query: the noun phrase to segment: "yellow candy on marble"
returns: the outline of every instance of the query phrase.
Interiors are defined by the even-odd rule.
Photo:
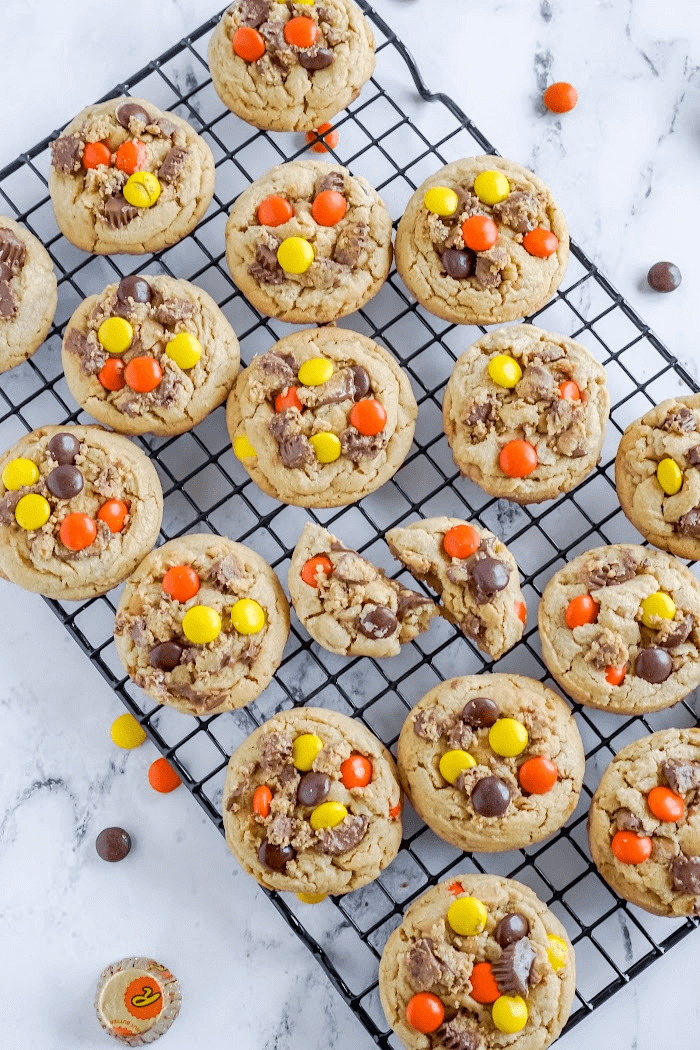
[[[496,1028],[500,1031],[507,1034],[513,1034],[522,1030],[528,1021],[529,1013],[525,1000],[519,996],[510,996],[502,995],[494,1002],[492,1010],[492,1019]]]
[[[488,911],[484,904],[476,898],[468,896],[459,898],[451,904],[447,915],[448,923],[455,933],[464,936],[475,936],[485,928],[488,916]]]
[[[317,735],[306,733],[299,736],[293,741],[293,763],[296,769],[303,772],[307,772],[311,770],[315,759],[318,754],[323,748],[323,742]]]
[[[202,355],[202,347],[198,339],[189,332],[179,332],[166,344],[166,354],[179,367],[184,370],[194,367]]]
[[[658,482],[663,490],[667,495],[673,495],[680,491],[683,483],[683,473],[677,463],[672,459],[667,457],[661,460],[658,465],[656,473]]]
[[[658,591],[646,597],[641,604],[642,618],[642,623],[649,628],[653,628],[655,618],[659,618],[669,620],[673,620],[676,612],[676,607],[671,597],[666,592]]]
[[[493,381],[500,386],[511,389],[515,387],[522,377],[522,370],[519,364],[512,356],[504,354],[498,354],[489,361],[488,368],[488,374]]]
[[[239,435],[234,440],[233,447],[234,453],[239,460],[243,460],[253,458],[257,456],[256,450],[252,446],[247,437],[243,435]]]
[[[319,893],[315,894],[311,893],[300,893],[302,892],[296,894],[297,898],[303,903],[308,904],[316,904],[321,902],[326,899],[328,895],[324,893]],[[297,3],[302,2],[309,2],[309,0],[296,0]]]
[[[315,259],[315,251],[309,241],[301,237],[290,237],[283,240],[279,246],[277,253],[278,262],[285,272],[295,274],[301,274],[307,271]]]
[[[426,192],[424,198],[424,205],[430,212],[442,216],[452,216],[456,211],[458,206],[459,200],[457,193],[452,189],[445,187],[433,187]]]
[[[298,371],[298,378],[300,383],[305,386],[318,386],[328,381],[334,373],[334,365],[329,359],[323,358],[313,358],[304,362],[300,367]]]
[[[488,170],[480,173],[476,178],[474,184],[474,192],[481,202],[488,205],[494,205],[506,199],[510,193],[510,184],[504,173],[494,170]]]
[[[48,520],[51,514],[51,509],[47,500],[42,496],[36,493],[31,493],[22,497],[18,502],[15,508],[15,518],[18,525],[26,531],[34,531],[42,527]]]
[[[567,944],[563,939],[555,935],[548,935],[549,946],[547,950],[547,957],[552,968],[555,972],[564,968],[568,961],[569,953]]]
[[[337,435],[331,432],[323,432],[311,436],[309,440],[314,449],[318,461],[322,463],[329,463],[338,459],[341,454],[341,443]]]
[[[132,344],[134,334],[132,325],[124,318],[118,317],[109,317],[103,321],[99,327],[97,335],[99,343],[110,354],[121,354],[128,350]]]
[[[221,618],[216,610],[203,604],[190,608],[185,614],[182,621],[182,630],[188,640],[195,644],[206,644],[216,640],[222,628]]]
[[[130,750],[142,745],[146,738],[146,732],[131,713],[125,713],[117,718],[113,723],[111,727],[111,737],[114,743],[121,748]]]
[[[514,757],[520,754],[527,746],[529,739],[528,731],[522,723],[512,718],[501,718],[496,721],[489,731],[489,744],[494,752],[504,757]]]
[[[259,633],[265,625],[265,612],[258,602],[252,599],[241,599],[234,604],[231,610],[231,619],[233,626],[239,634],[249,635]]]
[[[439,770],[444,779],[453,785],[464,770],[472,768],[477,764],[474,758],[466,751],[457,749],[445,752],[441,757],[439,763]]]
[[[338,802],[329,801],[322,803],[315,808],[311,814],[310,819],[311,827],[315,830],[319,830],[323,828],[333,828],[340,824],[348,814],[348,810],[343,804]]]
[[[9,462],[2,471],[2,483],[7,490],[14,491],[33,485],[38,481],[40,476],[38,468],[35,463],[27,458],[19,457]]]
[[[153,173],[145,171],[136,171],[128,179],[122,190],[124,196],[128,203],[135,207],[144,208],[150,207],[156,203],[161,193],[161,186],[159,180]]]

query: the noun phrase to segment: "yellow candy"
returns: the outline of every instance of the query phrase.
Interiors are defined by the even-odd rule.
[[[555,935],[548,935],[549,945],[547,952],[548,959],[552,968],[555,972],[564,968],[568,961],[569,952],[566,942],[561,938]]]
[[[510,185],[506,176],[501,172],[492,170],[480,173],[476,178],[474,184],[474,191],[481,202],[490,205],[494,205],[506,199],[510,193]]]
[[[182,621],[182,630],[188,640],[195,644],[206,644],[216,639],[220,632],[222,626],[220,616],[213,608],[203,605],[191,607],[185,614]]]
[[[315,386],[320,385],[328,381],[334,373],[334,368],[333,364],[330,360],[323,358],[312,358],[302,364],[299,369],[298,374],[299,381],[305,386]]]
[[[39,479],[39,470],[34,462],[26,458],[20,457],[9,462],[5,467],[2,473],[2,482],[6,490],[18,490],[23,487],[34,485]]]
[[[314,4],[315,0],[296,0],[297,5],[298,4],[311,6]],[[296,895],[300,897],[302,896],[300,895]]]
[[[499,354],[490,360],[488,367],[488,373],[491,379],[497,384],[506,388],[514,388],[522,377],[522,369],[516,360],[509,355]]]
[[[642,618],[642,622],[646,627],[654,628],[654,618],[670,620],[674,619],[676,611],[675,603],[667,593],[659,591],[650,595],[642,601],[641,606]]]
[[[342,803],[329,801],[322,803],[314,809],[310,817],[310,821],[311,827],[315,830],[319,830],[323,828],[331,828],[337,826],[344,820],[348,813],[347,809]]]
[[[131,714],[125,713],[117,718],[113,723],[111,727],[111,736],[114,743],[118,746],[124,749],[133,749],[141,745],[146,740],[146,734],[144,729]]]
[[[192,368],[200,359],[202,352],[202,347],[197,338],[188,332],[180,332],[166,344],[166,354],[171,359],[183,370]]]
[[[128,203],[135,207],[144,208],[151,207],[159,198],[161,191],[160,182],[153,173],[144,171],[137,171],[130,176],[123,188],[123,194]]]
[[[313,246],[303,237],[291,237],[283,240],[278,249],[277,255],[278,261],[283,270],[288,273],[299,274],[306,272],[314,261],[315,254]]]
[[[323,742],[317,735],[307,733],[299,736],[294,740],[293,747],[293,761],[294,765],[299,771],[306,772],[311,770],[315,759],[318,754],[323,748]]]
[[[15,508],[15,518],[19,526],[26,531],[33,531],[42,527],[49,520],[51,509],[48,502],[42,495],[31,493],[22,497],[18,502]]]
[[[327,898],[327,894],[323,893],[311,894],[313,893],[297,893],[296,896],[302,903],[309,904],[316,904],[321,902]],[[296,0],[297,3],[304,3],[313,2],[313,0]]]
[[[502,995],[494,1002],[492,1010],[492,1017],[495,1027],[504,1033],[513,1034],[523,1029],[528,1020],[529,1012],[526,1002],[519,996],[508,996]]]
[[[494,752],[504,757],[514,757],[520,754],[527,746],[529,739],[527,730],[522,723],[512,718],[503,718],[496,721],[489,731],[489,744]]]
[[[475,936],[485,928],[488,916],[487,910],[483,902],[473,897],[460,897],[449,907],[447,916],[449,924],[455,933],[465,936]]]
[[[683,473],[675,461],[670,458],[665,458],[659,462],[656,473],[658,481],[664,492],[668,495],[674,495],[681,489],[683,481]]]
[[[119,317],[110,317],[102,322],[97,333],[99,342],[106,351],[113,354],[122,354],[131,346],[133,339],[133,329],[131,325],[126,319]]]
[[[309,440],[314,449],[318,461],[322,463],[329,463],[338,459],[341,454],[341,444],[339,439],[333,432],[323,432],[312,436]]]
[[[257,453],[245,435],[235,437],[233,445],[234,453],[239,460],[243,460],[256,457]]]
[[[439,764],[439,770],[444,779],[453,785],[461,773],[465,770],[474,767],[476,763],[475,759],[467,752],[463,750],[451,750],[444,753],[440,759]]]
[[[255,634],[261,631],[265,624],[265,612],[256,600],[248,599],[241,599],[234,604],[231,610],[231,621],[237,632],[244,635]]]
[[[452,189],[445,187],[433,187],[426,192],[424,199],[425,207],[431,212],[440,216],[449,216],[454,214],[458,206],[459,200],[457,193]]]

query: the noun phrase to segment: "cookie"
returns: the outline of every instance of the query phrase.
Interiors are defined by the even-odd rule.
[[[427,891],[408,908],[401,924],[390,936],[383,951],[379,971],[379,994],[387,1021],[409,1050],[515,1050],[543,1050],[556,1039],[569,1017],[575,990],[575,954],[563,925],[531,889],[515,881],[494,875],[467,874],[454,876]]]
[[[25,589],[59,600],[82,600],[105,593],[128,577],[157,541],[162,517],[163,495],[156,470],[145,454],[126,438],[94,426],[63,426],[45,426],[28,434],[0,457],[0,574]]]
[[[209,715],[246,706],[266,688],[281,661],[289,630],[289,606],[276,574],[258,553],[227,538],[206,534],[195,534],[172,540],[149,554],[128,581],[117,608],[114,631],[117,653],[131,679],[158,703],[168,704],[187,714]]]
[[[117,431],[129,434],[152,433],[161,436],[177,435],[192,428],[225,399],[238,373],[240,358],[239,345],[235,333],[216,303],[206,292],[187,281],[163,276],[129,276],[82,301],[65,328],[62,356],[67,385],[76,401],[94,418]]]
[[[458,469],[490,495],[524,504],[549,500],[576,487],[598,464],[610,405],[605,370],[585,347],[568,338],[524,323],[489,333],[478,340],[458,358],[443,397],[443,425]]]
[[[691,571],[671,555],[632,544],[618,544],[597,548],[575,558],[552,576],[546,587],[539,608],[539,627],[543,659],[553,677],[570,697],[585,705],[625,714],[640,714],[665,708],[681,700],[700,684],[700,585]]]
[[[57,301],[57,283],[50,256],[41,243],[25,228],[10,218],[0,215],[0,374],[18,365],[34,353],[46,338],[53,322]]]
[[[588,823],[589,843],[592,857],[600,873],[616,893],[649,912],[672,917],[700,914],[700,848],[695,817],[700,779],[700,728],[673,728],[649,735],[622,748],[605,771],[591,802]]]
[[[212,201],[214,186],[214,160],[210,148],[185,120],[142,99],[122,97],[86,107],[70,122],[60,137],[51,143],[50,192],[59,228],[66,238],[80,249],[99,254],[122,253],[141,254],[159,251],[178,242],[194,229]]]
[[[398,471],[411,447],[418,410],[409,379],[390,354],[367,337],[343,328],[327,327],[293,333],[256,358],[239,376],[227,403],[227,423],[235,454],[261,490],[284,503],[316,507],[340,506],[355,502],[381,486]]]
[[[368,656],[380,658],[398,655],[401,646],[429,628],[432,619],[439,614],[438,607],[423,594],[410,590],[384,573],[321,526],[307,522],[294,550],[289,568],[288,585],[292,604],[299,619],[312,638],[329,651],[342,656]]]
[[[397,751],[401,783],[417,813],[438,836],[465,851],[492,852],[522,848],[544,839],[563,825],[575,808],[581,791],[585,760],[581,737],[570,709],[558,695],[538,681],[514,674],[484,674],[451,679],[430,690],[411,711],[402,728]]]
[[[375,880],[397,854],[402,836],[401,813],[402,799],[393,758],[379,740],[358,721],[330,710],[304,707],[280,712],[256,729],[230,758],[223,795],[223,816],[227,843],[243,869],[266,888],[306,894],[344,894]]]
[[[396,269],[410,291],[426,309],[441,318],[457,324],[496,324],[530,315],[541,308],[554,294],[565,275],[569,253],[569,237],[565,219],[547,186],[531,172],[508,159],[485,155],[452,162],[427,179],[412,196],[396,231]]]
[[[627,517],[649,542],[680,557],[692,560],[700,558],[700,393],[666,400],[629,425],[625,431],[619,446],[615,464],[615,481],[620,504]]]
[[[258,311],[284,321],[302,324],[331,322],[357,310],[377,293],[389,274],[392,258],[392,220],[380,197],[365,179],[336,164],[306,160],[279,165],[254,182],[233,204],[226,227],[226,258],[233,281]]]
[[[355,100],[375,69],[375,42],[370,26],[353,0],[326,0],[317,4],[306,0],[279,2],[268,0],[236,0],[223,15],[211,38],[208,54],[208,61],[215,89],[224,105],[248,123],[263,129],[282,131],[313,131]]]
[[[484,652],[495,661],[520,641],[524,630],[527,613],[520,588],[518,567],[512,555],[501,541],[488,530],[455,518],[436,517],[417,521],[406,527],[398,527],[387,532],[386,539],[392,553],[419,580],[424,581],[441,596],[443,615],[458,626]]]

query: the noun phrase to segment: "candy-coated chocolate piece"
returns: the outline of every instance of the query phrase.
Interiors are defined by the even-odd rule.
[[[680,285],[682,280],[681,272],[678,266],[668,261],[662,261],[654,264],[649,270],[647,276],[647,280],[650,287],[659,292],[667,293],[677,289]]]
[[[362,634],[371,639],[384,639],[394,634],[399,628],[398,619],[388,606],[378,605],[370,608],[363,614],[358,622],[358,628]]]
[[[647,803],[652,814],[663,822],[674,823],[683,818],[685,811],[685,802],[683,797],[664,786],[652,788],[647,797]]]
[[[358,430],[361,435],[372,436],[379,434],[385,427],[387,420],[387,411],[379,401],[372,399],[365,399],[356,402],[350,412],[349,417],[350,424]]]
[[[183,652],[183,648],[176,642],[169,641],[158,644],[151,649],[149,655],[149,663],[155,668],[165,672],[169,672],[179,665]]]
[[[526,477],[534,471],[538,464],[538,457],[535,448],[528,442],[522,439],[517,439],[508,442],[502,449],[499,456],[499,465],[505,474],[514,478]]]
[[[162,581],[162,590],[176,601],[183,603],[189,600],[197,594],[200,588],[200,578],[192,566],[181,565],[171,567],[165,574]]]
[[[284,239],[279,246],[277,253],[278,262],[284,271],[294,274],[301,274],[306,272],[313,263],[315,256],[314,248],[309,241],[301,237],[295,236]]]
[[[348,814],[347,808],[341,803],[337,802],[328,801],[322,803],[314,809],[310,817],[310,821],[311,827],[315,830],[319,830],[325,828],[333,828],[340,824],[345,819]]]
[[[492,1008],[492,1017],[494,1024],[499,1031],[508,1034],[513,1034],[522,1030],[527,1024],[529,1013],[525,1000],[519,996],[503,996],[498,997]]]
[[[652,840],[647,836],[639,836],[631,831],[620,830],[613,836],[611,847],[613,853],[617,860],[624,864],[635,865],[642,863],[650,857],[652,850]]]
[[[441,216],[452,216],[456,211],[459,203],[459,199],[457,193],[449,187],[433,187],[427,191],[424,197],[424,206],[432,213]]]
[[[605,668],[605,680],[611,685],[616,686],[621,684],[626,675],[627,665],[623,665],[619,667],[609,666]]]
[[[300,367],[298,373],[298,378],[300,383],[305,386],[318,386],[330,380],[334,373],[334,367],[333,362],[326,358],[319,357],[307,360]]]
[[[431,992],[420,992],[411,997],[406,1007],[406,1020],[411,1027],[424,1034],[435,1032],[444,1021],[444,1006],[440,999]]]
[[[121,748],[129,750],[139,747],[146,739],[146,732],[137,720],[129,712],[121,715],[112,723],[111,730],[111,737],[114,743]]]
[[[302,569],[301,574],[302,579],[307,585],[318,588],[324,577],[327,579],[332,575],[333,569],[333,564],[328,556],[319,555],[307,560]]]
[[[679,466],[673,459],[666,457],[659,462],[656,473],[657,479],[664,492],[668,495],[673,495],[680,491],[683,483],[683,473]]]
[[[291,845],[281,845],[271,844],[265,838],[258,849],[258,859],[262,865],[272,871],[279,872],[283,872],[287,864],[296,857],[296,852]]]
[[[117,358],[109,358],[100,370],[98,374],[98,380],[105,389],[115,392],[124,388],[126,384],[125,374],[125,362]]]
[[[271,789],[266,785],[260,785],[254,791],[252,804],[254,812],[263,818],[267,817],[270,812],[271,803],[273,796]]]
[[[489,744],[494,752],[504,757],[514,757],[520,754],[527,746],[529,739],[528,732],[525,726],[514,718],[506,717],[498,720],[491,728],[489,732]]]
[[[465,524],[452,527],[445,534],[443,540],[443,547],[445,551],[451,558],[466,559],[476,552],[480,546],[481,538],[477,530],[469,525]]]
[[[256,29],[250,26],[241,26],[236,31],[232,39],[232,48],[235,54],[242,58],[245,61],[251,63],[256,61],[264,55],[266,50],[264,39]]]
[[[117,534],[123,530],[129,511],[127,504],[120,500],[116,499],[110,499],[100,507],[97,516],[98,519],[105,522],[113,534]]]
[[[652,684],[661,684],[668,679],[673,670],[673,661],[667,650],[656,646],[649,646],[637,654],[634,665],[634,675]]]
[[[505,354],[497,354],[489,361],[488,368],[488,373],[493,382],[504,388],[513,389],[522,378],[522,370],[518,362],[511,355]]]
[[[256,600],[244,598],[237,601],[231,609],[231,619],[233,626],[239,634],[249,635],[259,633],[264,627],[266,618],[264,609]]]
[[[120,282],[117,289],[117,297],[120,302],[128,304],[130,299],[137,304],[143,304],[151,302],[152,298],[152,288],[145,278],[135,275],[130,275],[123,278]]]
[[[18,525],[26,531],[34,531],[42,527],[48,520],[51,514],[51,509],[47,500],[42,496],[36,493],[30,493],[21,497],[15,508],[15,519]]]
[[[203,605],[191,607],[185,614],[182,621],[182,630],[188,640],[195,644],[208,644],[217,638],[222,628],[221,619],[217,611],[210,607]]]
[[[285,41],[294,47],[302,49],[309,49],[314,45],[318,37],[319,30],[317,25],[311,18],[303,16],[298,16],[290,18],[285,24],[283,32]]]
[[[479,173],[474,182],[474,191],[479,200],[483,203],[492,206],[505,200],[510,195],[510,183],[504,173],[496,170],[490,170]]]
[[[59,499],[68,500],[73,498],[80,494],[84,486],[84,479],[82,473],[76,466],[68,464],[59,464],[49,474],[46,479],[46,485],[52,495]]]
[[[93,543],[97,535],[97,526],[95,520],[85,513],[75,512],[68,515],[62,520],[59,531],[60,541],[69,549],[76,552],[87,548]]]
[[[294,407],[301,412],[303,407],[298,396],[298,386],[289,387],[286,392],[281,392],[276,395],[274,404],[276,413],[280,413]]]
[[[293,762],[296,769],[303,772],[311,770],[316,757],[323,748],[323,741],[315,734],[306,733],[298,736],[293,743]]]
[[[181,785],[181,779],[169,763],[164,757],[160,757],[151,764],[148,773],[148,779],[151,786],[154,790],[160,793],[170,793]]]
[[[343,762],[340,767],[341,777],[341,783],[349,790],[355,788],[365,787],[371,782],[373,770],[372,764],[370,760],[364,756],[358,753],[353,753],[350,757]]]
[[[471,571],[472,581],[478,595],[491,596],[506,588],[510,578],[510,569],[503,561],[487,556],[477,561],[473,566]]]
[[[569,400],[578,402],[581,401],[581,392],[577,383],[572,380],[568,380],[561,383],[558,388],[560,396],[563,400]]]
[[[506,948],[507,946],[520,940],[529,934],[529,922],[525,916],[520,913],[514,912],[506,915],[501,919],[493,931],[493,937],[502,949]]]
[[[264,199],[259,205],[257,210],[258,222],[262,225],[274,228],[287,222],[292,218],[294,213],[292,206],[288,200],[276,195],[271,195]]]
[[[460,749],[446,751],[441,757],[439,763],[439,770],[444,779],[450,783],[454,784],[462,772],[475,766],[476,762],[472,755],[465,751]]]
[[[565,941],[556,935],[550,934],[548,936],[549,946],[547,950],[547,956],[552,969],[556,972],[564,968],[568,961],[569,954],[568,947]]]
[[[501,994],[492,971],[491,963],[481,962],[474,965],[470,974],[471,996],[480,1004],[492,1004]]]
[[[476,898],[469,896],[460,897],[451,904],[447,914],[448,923],[454,932],[462,936],[475,936],[485,928],[488,917],[488,912],[486,906]]]
[[[320,903],[326,899],[328,895],[324,893],[313,894],[309,893],[297,893],[296,895],[299,900],[303,903],[312,905]],[[297,2],[306,3],[313,2],[313,0],[297,0]]]
[[[48,444],[48,451],[56,462],[62,464],[72,464],[80,449],[80,441],[72,434],[63,432],[54,435],[50,440]]]
[[[543,95],[543,101],[545,106],[551,111],[557,113],[562,113],[571,111],[576,105],[578,100],[578,93],[574,86],[567,82],[555,82],[547,87]]]
[[[133,328],[129,321],[121,317],[108,317],[99,325],[97,336],[101,345],[109,354],[122,354],[131,347],[133,340]]]
[[[644,598],[641,604],[642,622],[646,627],[654,628],[656,619],[674,620],[676,611],[676,607],[671,597],[666,592],[658,591]]]
[[[468,725],[474,728],[480,728],[491,727],[498,719],[500,715],[500,710],[497,704],[492,699],[484,697],[477,697],[467,702],[462,710],[461,719]]]
[[[325,227],[333,227],[344,218],[347,211],[347,200],[343,193],[333,190],[324,190],[314,199],[311,210],[312,216],[317,223]]]
[[[341,443],[339,438],[333,432],[323,432],[312,435],[309,440],[314,450],[317,460],[322,463],[329,463],[338,459],[341,454]]]
[[[87,170],[91,170],[101,166],[109,167],[111,163],[111,153],[109,147],[104,143],[100,141],[86,143],[82,156],[82,165]]]
[[[155,389],[161,382],[163,373],[160,363],[153,357],[144,355],[132,358],[125,367],[124,376],[127,385],[136,392],[147,393]]]
[[[473,215],[466,219],[462,225],[462,235],[466,247],[477,252],[483,252],[494,246],[498,239],[498,229],[493,220],[485,216]]]
[[[240,435],[235,438],[233,445],[234,454],[239,460],[243,460],[253,458],[258,455],[249,440],[244,435]]]
[[[530,794],[544,794],[551,790],[558,781],[558,767],[553,761],[542,756],[538,756],[529,759],[518,769],[518,777],[522,788]]]
[[[315,131],[310,131],[306,132],[306,140],[313,152],[322,153],[336,149],[339,141],[339,133],[330,122],[325,122]],[[318,141],[317,136],[322,136]]]
[[[538,227],[530,231],[524,235],[522,243],[524,248],[530,255],[541,258],[547,258],[557,251],[559,244],[558,239],[554,233],[543,228]]]
[[[599,614],[599,605],[589,594],[583,594],[574,597],[569,603],[565,612],[565,621],[568,627],[572,630],[577,627],[596,622]]]
[[[24,457],[19,457],[10,461],[2,471],[2,482],[6,490],[14,491],[36,484],[40,477],[39,469],[33,461]]]
[[[472,805],[476,813],[487,818],[501,817],[507,811],[511,798],[511,789],[505,781],[496,776],[487,776],[480,779],[472,790],[471,799]]]
[[[524,602],[518,600],[515,604],[515,610],[516,614],[524,626],[526,625],[527,619],[527,608]]]
[[[166,344],[166,354],[172,360],[183,370],[192,368],[199,360],[202,354],[202,347],[198,339],[189,332],[179,332]]]
[[[110,827],[102,830],[98,835],[95,842],[96,852],[101,859],[110,863],[120,862],[126,858],[130,852],[132,843],[128,832],[119,827]]]
[[[144,143],[137,140],[128,140],[120,145],[117,150],[115,158],[115,165],[117,169],[129,175],[144,167],[147,157],[147,151]]]
[[[115,113],[115,117],[118,123],[128,131],[131,120],[137,120],[147,125],[151,122],[151,115],[139,104],[128,100],[119,104],[116,108]]]
[[[328,774],[321,772],[309,771],[301,777],[297,790],[297,800],[299,804],[306,806],[318,806],[327,798],[331,785],[331,780]]]
[[[161,185],[155,174],[147,171],[135,171],[128,179],[122,191],[124,197],[131,206],[142,208],[149,208],[157,202],[161,192]]]
[[[456,280],[463,280],[471,275],[473,267],[473,255],[468,251],[457,249],[445,249],[442,253],[441,258],[442,264],[447,276],[451,277]]]

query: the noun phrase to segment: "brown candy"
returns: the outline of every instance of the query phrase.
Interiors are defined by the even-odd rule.
[[[469,252],[456,249],[446,249],[442,254],[442,263],[447,275],[455,279],[460,280],[469,277],[473,267],[473,256]]]
[[[527,997],[531,979],[531,971],[536,955],[528,937],[523,937],[507,946],[503,951],[501,957],[492,964],[492,972],[500,990],[503,995]]]
[[[491,699],[484,697],[477,697],[468,702],[463,709],[461,716],[462,720],[474,728],[479,728],[492,727],[500,716],[500,710],[497,704]]]
[[[123,127],[128,130],[130,120],[135,119],[142,121],[146,125],[150,124],[151,120],[150,116],[140,104],[128,101],[126,101],[117,106],[115,112],[115,117],[118,123]]]
[[[331,49],[319,48],[316,52],[310,51],[301,51],[298,56],[300,65],[304,68],[310,71],[316,71],[326,68],[332,64],[334,60],[334,54]]]
[[[6,262],[0,260],[0,282],[9,282],[13,276],[12,269]]]
[[[358,623],[358,630],[367,637],[375,640],[388,638],[398,630],[398,620],[391,610],[384,606],[375,606],[362,616]]]
[[[27,245],[15,235],[11,229],[0,227],[0,262],[4,263],[10,267],[11,272],[18,271],[22,268],[26,260]]]
[[[52,164],[55,170],[67,174],[72,174],[78,172],[82,166],[83,143],[77,135],[61,136],[50,144]]]
[[[356,365],[351,367],[354,383],[354,400],[357,401],[366,396],[370,389],[370,378],[366,370],[363,366]]]
[[[331,781],[329,776],[324,773],[311,771],[303,775],[298,786],[297,793],[297,800],[299,804],[307,806],[315,806],[324,801],[330,791]]]
[[[501,948],[505,949],[509,945],[518,941],[525,937],[529,934],[529,923],[525,916],[518,912],[505,915],[498,923],[493,932],[494,938]]]
[[[149,656],[149,663],[155,668],[167,672],[173,670],[180,662],[183,652],[183,648],[177,643],[171,641],[158,644],[151,649]]]
[[[681,854],[673,860],[671,867],[671,874],[674,889],[700,896],[700,857],[689,857]]]
[[[112,863],[123,861],[130,852],[132,843],[128,832],[119,827],[109,827],[100,832],[95,841],[95,847],[98,855],[102,860]]]
[[[478,814],[488,818],[501,817],[506,811],[511,799],[511,791],[508,785],[499,777],[487,776],[478,781],[473,790],[471,796],[472,805]]]
[[[81,471],[76,467],[69,464],[61,464],[53,469],[47,477],[46,483],[49,490],[57,499],[69,500],[80,494],[84,486],[84,480]]]
[[[477,591],[485,595],[490,596],[506,588],[510,577],[510,567],[495,558],[486,557],[476,561],[471,569],[471,576]]]
[[[107,200],[105,207],[105,218],[109,227],[113,229],[119,229],[125,227],[138,213],[138,209],[127,202],[123,195],[120,193]]]
[[[80,448],[80,442],[75,436],[69,433],[58,433],[51,438],[48,444],[48,450],[52,457],[60,464],[73,464],[76,456]]]
[[[673,661],[667,650],[655,646],[651,646],[638,653],[635,661],[634,672],[636,676],[652,684],[660,684],[667,680],[673,669]]]
[[[271,844],[265,838],[258,849],[258,859],[263,866],[274,872],[283,872],[287,864],[296,857],[296,851],[289,845],[279,845]]]
[[[152,290],[148,281],[141,277],[136,275],[129,275],[121,280],[117,289],[117,297],[119,301],[126,304],[131,300],[135,303],[145,304],[151,302],[152,296]]]
[[[158,169],[157,176],[161,182],[170,183],[174,182],[178,177],[184,168],[186,160],[189,154],[189,150],[179,147],[173,147],[167,155]]]
[[[2,280],[0,283],[0,318],[5,319],[9,319],[15,317],[18,312],[18,301],[12,288],[7,280]]]
[[[647,276],[648,284],[655,290],[661,292],[670,292],[676,289],[680,286],[682,278],[680,270],[677,265],[667,261],[662,261],[653,265],[648,272]]]

